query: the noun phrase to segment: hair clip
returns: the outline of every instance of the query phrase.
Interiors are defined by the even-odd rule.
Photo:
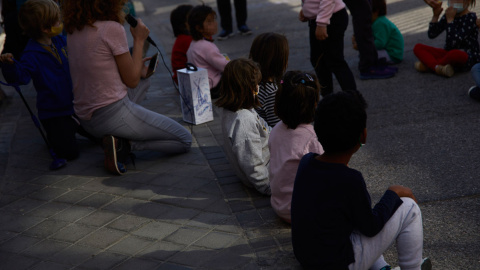
[[[309,74],[305,73],[305,75],[310,81],[314,81],[314,80]]]
[[[301,78],[300,83],[305,84],[305,80],[303,78],[302,80]]]

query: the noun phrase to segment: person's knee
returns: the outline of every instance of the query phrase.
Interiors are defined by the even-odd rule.
[[[408,197],[401,197],[401,199],[403,202],[401,206],[399,207],[405,209],[405,211],[413,215],[414,216],[421,216],[421,211],[417,203],[412,199]]]

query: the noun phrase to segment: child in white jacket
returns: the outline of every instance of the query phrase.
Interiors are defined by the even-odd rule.
[[[267,195],[271,195],[269,180],[268,168],[270,157],[268,145],[269,134],[271,129],[268,125],[256,112],[253,108],[260,105],[258,99],[258,85],[261,79],[261,73],[256,63],[251,60],[245,59],[236,59],[228,63],[225,68],[220,85],[220,96],[215,105],[223,108],[222,117],[223,148],[229,161],[233,166],[237,175],[242,181],[246,185],[254,188],[261,193]]]

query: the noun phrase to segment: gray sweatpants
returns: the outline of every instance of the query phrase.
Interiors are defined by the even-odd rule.
[[[107,134],[131,140],[132,150],[153,150],[171,154],[182,153],[188,152],[190,149],[192,138],[191,134],[181,125],[177,122],[165,116],[147,109],[137,104],[143,100],[150,85],[150,81],[148,80],[141,80],[138,86],[134,89],[128,89],[128,95],[118,101],[99,109],[94,112],[90,120],[81,120],[81,123],[85,130],[97,137],[102,137]]]
[[[423,231],[421,211],[415,201],[409,198],[402,197],[402,204],[378,234],[372,237],[368,237],[356,232],[352,233],[350,237],[353,245],[355,258],[355,262],[349,265],[349,270],[356,270],[379,269],[387,264],[383,258],[383,254],[396,240],[397,246],[398,258],[399,264],[402,270],[419,270],[422,262],[423,238]]]

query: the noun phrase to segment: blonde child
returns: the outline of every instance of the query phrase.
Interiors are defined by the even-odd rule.
[[[298,71],[290,71],[285,74],[282,83],[276,94],[275,103],[275,110],[278,116],[281,120],[271,131],[268,144],[269,144],[270,156],[269,174],[271,190],[271,204],[277,215],[290,224],[291,218],[290,214],[291,206],[291,201],[295,177],[301,158],[306,154],[311,152],[319,154],[323,154],[323,149],[318,140],[312,125],[315,113],[315,109],[319,99],[320,86],[315,75]]]
[[[222,75],[222,73],[228,61],[220,52],[217,46],[213,42],[212,36],[218,32],[218,24],[216,20],[216,13],[211,7],[204,5],[200,5],[193,8],[189,13],[188,20],[189,29],[193,39],[187,52],[187,60],[196,66],[207,69],[211,94],[212,98],[218,98],[218,84]]]
[[[269,134],[271,129],[268,125],[256,112],[254,108],[259,106],[258,97],[258,85],[261,79],[261,73],[256,63],[251,60],[242,58],[231,61],[226,65],[219,88],[220,92],[220,96],[215,104],[223,108],[222,115],[221,125],[223,136],[223,147],[228,159],[233,166],[237,175],[246,186],[253,187],[262,194],[270,195],[268,167],[270,156],[268,145]]]
[[[79,125],[74,114],[72,84],[66,47],[66,38],[60,34],[64,28],[60,20],[60,10],[58,4],[52,0],[29,0],[19,8],[19,22],[22,29],[30,38],[20,58],[16,60],[11,53],[3,54],[0,58],[0,62],[4,63],[2,69],[5,77],[8,81],[26,85],[32,80],[37,94],[37,104],[38,116],[47,134],[48,139],[56,154],[61,158],[71,160],[78,157],[79,152],[75,134],[80,131],[84,136],[89,136]]]
[[[262,74],[262,79],[260,83],[260,87],[258,96],[261,106],[255,109],[260,116],[272,127],[280,121],[274,111],[275,97],[281,78],[285,72],[288,64],[289,49],[287,37],[276,33],[263,33],[255,38],[251,46],[249,58],[258,63]]]
[[[475,0],[463,0],[465,1],[451,0],[444,14],[439,21],[440,14],[443,12],[442,2],[432,3],[433,16],[428,28],[428,37],[432,39],[435,38],[446,30],[446,42],[443,49],[429,46],[422,44],[416,44],[413,50],[419,61],[415,63],[415,68],[422,73],[431,70],[438,74],[446,77],[450,77],[454,75],[454,69],[460,69],[465,67],[469,69],[475,64],[480,62],[480,50],[477,38],[479,33],[476,24],[477,15],[468,9],[475,4]]]

